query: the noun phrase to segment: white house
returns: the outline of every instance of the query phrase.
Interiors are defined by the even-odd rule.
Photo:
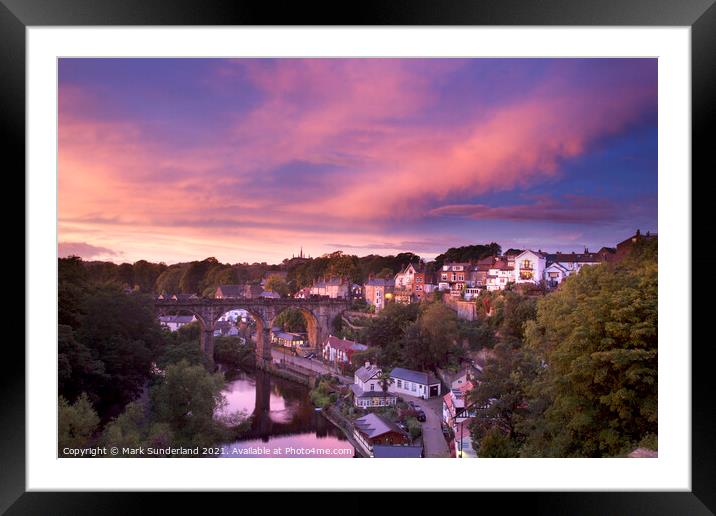
[[[607,260],[608,256],[604,254],[591,253],[586,248],[584,253],[559,253],[547,255],[547,261],[548,265],[545,269],[544,274],[544,278],[548,285],[554,287],[560,283],[569,276],[579,272],[582,267],[589,265],[597,265]]]
[[[406,395],[428,399],[440,395],[440,381],[432,375],[428,373],[401,368],[394,368],[390,374],[392,381],[389,387],[389,391],[399,395]]]
[[[395,283],[395,287],[399,289],[406,288],[411,288],[415,282],[415,275],[417,271],[414,265],[411,262],[406,268],[395,275],[394,279]]]
[[[343,364],[351,362],[352,355],[356,352],[364,351],[369,348],[365,345],[353,341],[341,339],[330,334],[323,345],[322,352],[323,359],[328,362],[337,364],[339,363]]]
[[[506,259],[497,259],[488,270],[486,281],[486,287],[488,291],[504,290],[507,284],[515,282],[515,271],[512,265],[510,265]]]
[[[556,262],[552,263],[545,268],[544,275],[547,285],[554,287],[560,283],[573,272],[560,263]]]
[[[536,252],[529,250],[525,250],[514,258],[515,283],[532,283],[537,284],[541,282],[544,277],[544,272],[546,265],[546,255],[540,251]]]
[[[366,362],[364,366],[355,371],[354,376],[354,384],[351,385],[351,390],[354,396],[354,405],[363,408],[388,406],[395,405],[397,401],[397,396],[391,392],[389,387],[387,392],[383,391],[382,385],[380,379],[383,370],[376,365]]]

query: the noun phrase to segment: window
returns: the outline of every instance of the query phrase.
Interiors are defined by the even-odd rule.
[[[443,274],[442,273],[441,278],[443,281],[447,281],[448,277],[448,275],[447,274]]]
[[[415,392],[416,390],[416,385],[417,384],[413,383],[411,385],[411,391]]]
[[[402,388],[402,380],[398,379],[397,382],[397,386],[398,388]]]
[[[376,384],[372,383],[370,385],[370,391],[374,391],[375,385]]]
[[[460,281],[464,281],[464,274],[459,274],[457,278],[459,282]]]

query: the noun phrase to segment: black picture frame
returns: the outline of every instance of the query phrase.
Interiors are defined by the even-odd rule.
[[[696,205],[696,197],[710,194],[709,188],[693,188],[694,184],[716,169],[716,161],[709,136],[714,133],[716,103],[716,0],[445,0],[439,3],[432,0],[363,1],[350,6],[336,2],[330,6],[293,2],[232,2],[185,0],[0,0],[0,125],[6,148],[5,163],[15,163],[16,170],[25,170],[25,29],[32,26],[191,25],[424,25],[691,26],[692,120],[692,239],[698,238],[698,253],[691,251],[693,271],[714,263],[712,231],[696,229],[709,219],[705,209]],[[716,458],[712,364],[708,357],[712,339],[697,340],[692,334],[692,492],[625,492],[480,494],[481,508],[509,496],[511,507],[516,501],[536,514],[713,514],[716,510]],[[28,493],[25,488],[25,358],[22,346],[6,346],[6,366],[0,376],[4,418],[0,443],[0,510],[12,514],[81,514],[128,513],[146,500],[146,495],[122,493]],[[704,328],[709,303],[698,302],[695,289],[691,300],[680,300],[692,306],[692,329]],[[469,506],[448,504],[466,510]]]

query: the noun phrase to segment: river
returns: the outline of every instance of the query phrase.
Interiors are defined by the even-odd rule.
[[[293,457],[352,458],[355,450],[341,431],[314,409],[310,401],[308,388],[283,379],[272,376],[260,370],[250,372],[242,371],[235,372],[230,378],[223,392],[228,405],[222,410],[228,412],[243,411],[252,416],[251,426],[242,439],[221,445],[223,449],[222,457]]]

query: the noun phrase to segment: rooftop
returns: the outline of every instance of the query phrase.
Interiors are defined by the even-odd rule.
[[[339,349],[343,351],[363,351],[368,349],[368,346],[353,341],[342,339],[331,335],[330,334],[325,343],[329,345],[335,349]]]
[[[365,382],[376,376],[380,375],[382,371],[377,365],[373,364],[368,364],[361,367],[353,374],[363,382]]]
[[[414,382],[425,385],[430,385],[440,383],[438,379],[431,374],[424,372],[416,371],[403,368],[394,368],[389,375],[392,377],[397,378],[402,380]]]
[[[421,458],[423,450],[422,446],[401,446],[379,445],[374,445],[372,448],[374,458]]]
[[[374,438],[390,432],[394,432],[404,434],[404,432],[392,422],[385,419],[373,413],[368,414],[355,420],[354,424],[358,430],[369,438]]]

